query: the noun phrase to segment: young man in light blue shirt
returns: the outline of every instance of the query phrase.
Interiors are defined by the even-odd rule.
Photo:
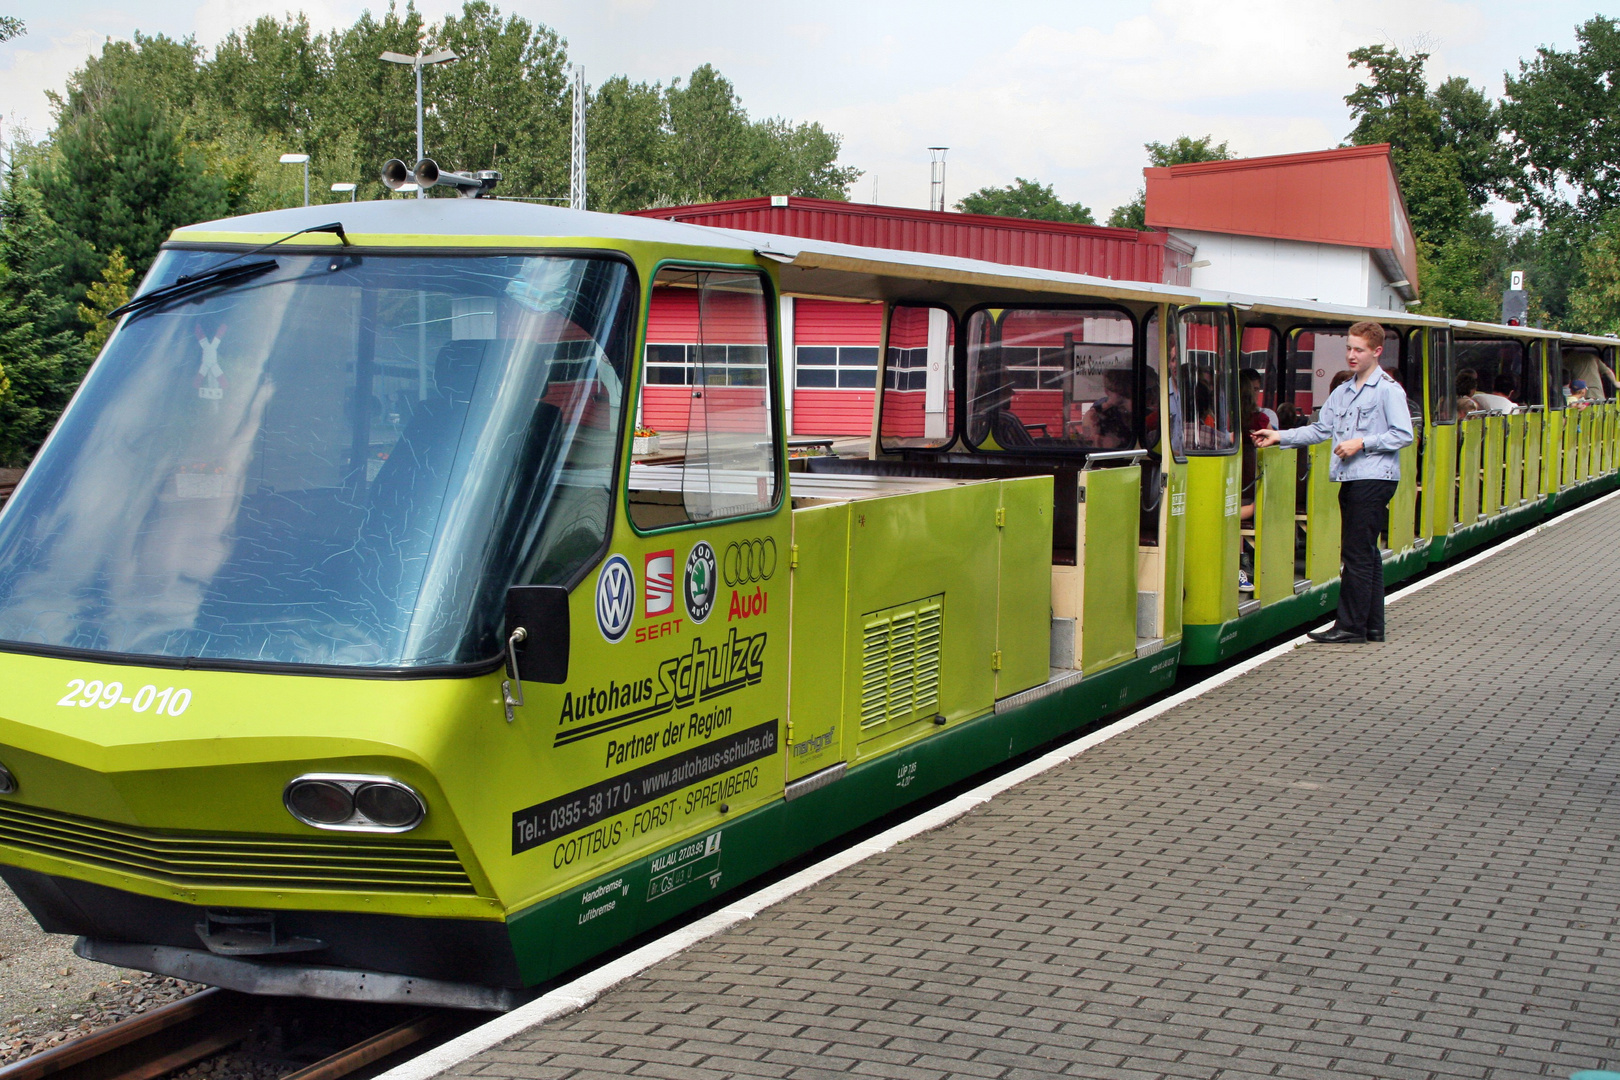
[[[1383,571],[1379,537],[1388,522],[1388,505],[1400,478],[1399,451],[1413,441],[1413,428],[1404,390],[1380,368],[1385,333],[1380,324],[1364,321],[1350,327],[1347,340],[1347,362],[1354,375],[1330,394],[1314,424],[1287,430],[1262,429],[1254,432],[1254,441],[1261,447],[1280,445],[1297,447],[1333,439],[1330,479],[1340,485],[1342,571],[1336,625],[1307,635],[1312,640],[1325,643],[1380,642],[1385,639]]]

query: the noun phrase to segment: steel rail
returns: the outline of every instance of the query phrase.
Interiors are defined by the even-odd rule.
[[[337,1080],[420,1042],[448,1032],[455,1026],[455,1018],[442,1012],[432,1012],[410,1019],[296,1072],[287,1075],[280,1080]]]
[[[244,1039],[262,1006],[247,996],[213,987],[20,1060],[0,1070],[0,1080],[150,1080],[214,1055]]]

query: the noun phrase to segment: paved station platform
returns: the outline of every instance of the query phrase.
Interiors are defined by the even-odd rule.
[[[862,863],[620,985],[589,1007],[530,1030],[453,1068],[450,1075],[496,1080],[578,1077],[1221,1077],[1566,1077],[1578,1070],[1620,1066],[1620,910],[1620,499],[1575,515],[1391,606],[1387,645],[1301,647],[1005,793],[971,814]]]

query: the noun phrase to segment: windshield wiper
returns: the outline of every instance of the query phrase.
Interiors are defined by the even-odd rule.
[[[256,262],[220,267],[183,277],[174,283],[141,295],[107,313],[106,319],[115,319],[127,314],[135,313],[225,282],[248,278],[276,269],[279,265],[275,259],[265,259]]]
[[[318,232],[330,232],[336,235],[344,247],[351,245],[341,222],[332,222],[299,230],[247,252],[223,263],[194,274],[181,276],[171,284],[141,295],[107,313],[106,318],[111,319],[142,310],[214,285],[259,275],[277,267],[278,263],[273,258],[247,264],[242,261],[298,236]]]

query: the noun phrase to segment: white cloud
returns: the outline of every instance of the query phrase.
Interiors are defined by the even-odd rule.
[[[1461,34],[1480,19],[1476,10],[1448,0],[1331,0],[1309,4],[1277,0],[1161,0],[1148,11],[1110,23],[1078,18],[1069,23],[1031,27],[1006,49],[986,53],[927,88],[824,111],[818,118],[845,136],[845,160],[883,173],[883,201],[922,206],[927,200],[927,144],[951,145],[948,198],[1020,175],[1053,183],[1061,196],[1089,204],[1099,216],[1131,197],[1140,184],[1144,141],[1210,133],[1244,156],[1319,149],[1337,145],[1351,126],[1342,98],[1356,82],[1345,53],[1360,45],[1439,24]],[[1444,70],[1439,50],[1431,66]]]

